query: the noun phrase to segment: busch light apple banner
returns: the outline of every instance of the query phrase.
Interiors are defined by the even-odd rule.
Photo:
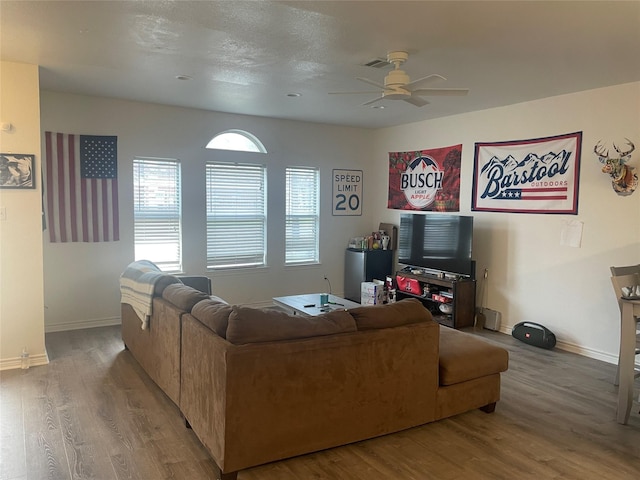
[[[389,184],[388,207],[392,209],[448,212],[459,211],[460,201],[460,173],[462,144],[446,147],[426,150],[407,152],[389,152]]]
[[[472,211],[510,212],[515,213],[543,213],[578,214],[578,190],[582,132],[577,132],[558,136],[526,140],[475,144],[475,153],[472,204]]]

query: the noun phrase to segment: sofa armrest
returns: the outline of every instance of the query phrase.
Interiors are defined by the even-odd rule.
[[[227,351],[234,346],[190,314],[185,314],[182,319],[181,392],[180,410],[200,440],[210,453],[219,468],[224,471],[226,415]]]
[[[212,293],[211,280],[209,277],[203,276],[177,276],[183,284],[189,286],[193,288],[209,295]]]

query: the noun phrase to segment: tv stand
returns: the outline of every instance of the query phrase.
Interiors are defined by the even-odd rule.
[[[442,272],[430,271],[419,273],[413,273],[410,267],[396,272],[396,275],[410,279],[417,280],[420,288],[418,292],[412,293],[396,289],[396,299],[411,298],[418,298],[432,314],[433,318],[442,325],[457,329],[474,325],[475,311],[476,282],[473,278],[450,276]],[[450,304],[452,309],[451,313],[443,313],[439,306],[444,303]],[[428,291],[425,296],[425,286]],[[444,297],[444,301],[438,297]]]

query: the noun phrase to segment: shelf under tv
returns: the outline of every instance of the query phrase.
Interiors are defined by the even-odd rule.
[[[419,292],[424,292],[424,286],[428,286],[430,291],[428,296],[418,293],[407,292],[397,289],[396,295],[397,299],[410,298],[417,298],[431,311],[433,318],[441,324],[453,328],[460,328],[474,325],[475,315],[475,296],[476,282],[474,278],[462,277],[448,278],[440,272],[424,273],[413,273],[403,270],[398,270],[395,275],[417,280],[421,286]],[[445,303],[432,298],[433,292],[439,292],[443,290],[451,293],[450,303],[452,307],[452,314],[443,314],[440,310],[440,304]]]

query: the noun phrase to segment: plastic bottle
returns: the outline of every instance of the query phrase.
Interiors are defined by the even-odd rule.
[[[28,369],[29,367],[29,354],[27,351],[26,347],[24,347],[21,356],[21,369]]]

